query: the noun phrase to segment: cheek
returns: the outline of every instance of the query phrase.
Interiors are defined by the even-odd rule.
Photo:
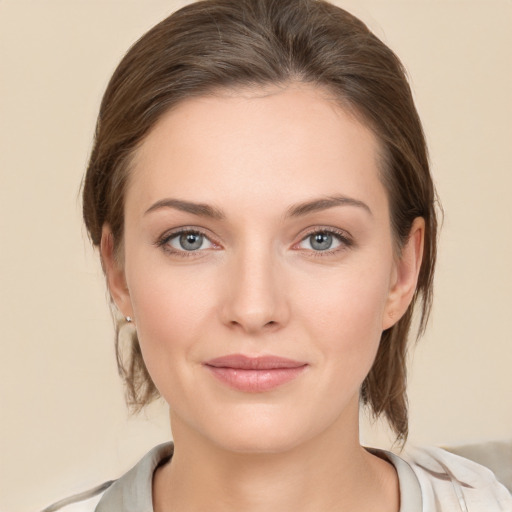
[[[211,280],[197,272],[191,273],[156,265],[134,272],[132,276],[127,272],[131,298],[142,353],[148,370],[153,380],[165,397],[165,389],[176,389],[188,368],[188,363],[194,362],[197,342],[211,321],[214,310],[212,303],[213,294]]]
[[[169,264],[160,254],[145,254],[142,250],[140,255],[134,252],[133,261],[128,261],[126,267],[127,280],[130,291],[130,296],[138,328],[149,334],[164,334],[174,337],[182,331],[190,332],[197,324],[202,322],[203,317],[211,310],[215,279],[211,268],[198,266],[192,270],[186,265]]]
[[[382,320],[384,316],[389,287],[389,274],[382,265],[381,269],[374,267],[372,272],[365,271],[355,272],[353,268],[349,273],[341,272],[322,283],[311,283],[308,290],[303,290],[300,308],[302,313],[298,315],[308,322],[304,328],[309,332],[310,337],[316,340],[331,365],[343,366],[345,372],[366,373],[370,368],[378,348],[382,332]]]
[[[322,281],[314,280],[310,282],[307,289],[302,291],[301,296],[303,297],[302,306],[304,311],[310,311],[309,316],[316,317],[318,326],[332,327],[336,325],[344,331],[348,329],[353,330],[355,334],[359,330],[381,330],[381,323],[389,293],[389,273],[383,268],[369,266],[358,271],[351,268],[346,271],[334,272]]]

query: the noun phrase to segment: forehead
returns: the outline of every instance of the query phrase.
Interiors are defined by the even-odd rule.
[[[219,91],[214,94],[185,100],[163,115],[139,148],[134,157],[128,195],[136,193],[143,202],[157,201],[163,193],[186,196],[192,195],[193,199],[208,202],[217,202],[220,194],[225,198],[236,196],[248,199],[257,195],[277,198],[285,194],[289,202],[304,200],[305,195],[331,195],[335,193],[350,195],[383,193],[379,176],[378,144],[373,132],[350,113],[325,89],[302,84]]]

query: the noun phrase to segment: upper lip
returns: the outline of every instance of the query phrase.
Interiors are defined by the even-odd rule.
[[[204,364],[208,366],[223,368],[229,368],[245,370],[262,370],[283,369],[298,368],[306,365],[306,363],[286,358],[270,355],[252,357],[240,354],[231,354],[206,361]]]

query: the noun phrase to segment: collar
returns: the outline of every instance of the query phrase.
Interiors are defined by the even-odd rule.
[[[109,487],[102,497],[96,508],[95,512],[153,512],[152,499],[152,482],[154,471],[161,465],[166,463],[172,456],[174,447],[172,443],[166,443],[157,446],[145,455],[142,460]],[[422,495],[420,485],[414,471],[408,463],[396,455],[388,451],[373,449],[366,449],[372,453],[390,462],[395,468],[398,475],[400,491],[400,512],[414,512],[422,510]]]
[[[153,512],[152,499],[152,482],[154,471],[161,465],[168,461],[172,456],[174,447],[172,443],[166,443],[157,446],[145,455],[142,460],[138,463],[129,471],[111,485],[109,489],[105,492],[97,506],[95,512]]]

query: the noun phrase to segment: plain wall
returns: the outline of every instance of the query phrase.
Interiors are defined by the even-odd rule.
[[[110,74],[128,46],[152,25],[186,1],[116,0],[0,0],[0,511],[25,512],[37,510],[58,499],[119,476],[155,444],[170,438],[166,407],[158,403],[138,418],[128,419],[114,361],[113,334],[101,269],[82,229],[78,195],[100,99]],[[430,145],[433,172],[446,214],[441,238],[434,309],[430,328],[418,346],[410,365],[411,442],[422,444],[452,444],[512,437],[512,416],[512,215],[511,211],[512,163],[512,1],[353,0],[336,2],[365,20],[400,56],[407,67]],[[387,434],[365,424],[362,437],[366,444],[388,445]]]

